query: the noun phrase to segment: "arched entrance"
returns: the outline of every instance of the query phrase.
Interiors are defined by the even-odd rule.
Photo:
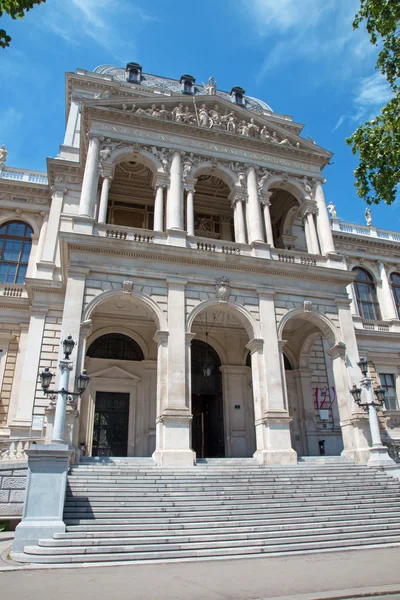
[[[333,333],[314,312],[308,315],[297,314],[289,318],[282,329],[282,337],[286,342],[284,348],[284,365],[286,384],[286,395],[289,414],[292,419],[291,426],[292,447],[301,456],[340,455],[343,450],[343,443],[332,358],[328,351],[335,341]]]
[[[192,447],[198,458],[225,457],[223,411],[222,380],[220,368],[221,364],[218,354],[208,343],[198,340],[193,340],[191,350],[192,404]]]

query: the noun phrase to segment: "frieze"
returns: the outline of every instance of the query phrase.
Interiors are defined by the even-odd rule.
[[[189,150],[199,150],[205,152],[215,152],[221,155],[235,157],[244,161],[253,161],[258,164],[262,163],[266,166],[272,166],[312,173],[320,177],[320,170],[317,166],[286,158],[268,155],[215,143],[205,142],[191,138],[183,138],[173,135],[160,133],[153,131],[147,131],[137,128],[100,122],[93,123],[93,128],[96,132],[108,134],[111,138],[116,135],[123,136],[130,136],[148,141],[151,140],[154,145],[174,145],[180,148],[184,146]],[[131,143],[126,146],[133,146],[133,141]]]
[[[36,196],[17,196],[10,192],[0,192],[0,200],[11,202],[25,203],[29,204],[50,205],[50,199]]]

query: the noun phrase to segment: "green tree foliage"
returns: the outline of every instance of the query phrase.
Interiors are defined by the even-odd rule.
[[[45,0],[0,0],[0,17],[5,14],[9,15],[12,19],[23,18],[26,12],[30,10],[33,6],[47,1]],[[11,38],[4,29],[0,29],[0,47],[5,48],[10,45]]]
[[[361,24],[365,24],[372,43],[378,47],[379,51],[376,66],[387,80],[391,88],[393,95],[392,99],[382,108],[379,115],[374,119],[360,126],[346,141],[352,148],[353,155],[359,153],[359,164],[355,171],[355,184],[358,195],[369,204],[377,204],[383,202],[389,205],[395,200],[397,187],[400,182],[400,89],[399,85],[400,67],[400,0],[361,0],[361,5],[353,23],[353,28],[358,28]]]

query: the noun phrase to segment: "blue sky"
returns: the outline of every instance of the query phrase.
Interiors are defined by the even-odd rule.
[[[44,171],[46,157],[55,156],[62,141],[65,122],[65,72],[82,68],[90,70],[101,64],[125,65],[129,61],[139,61],[146,72],[177,78],[189,71],[199,83],[214,75],[219,89],[230,90],[234,84],[244,87],[248,95],[263,98],[276,112],[292,115],[295,121],[305,124],[304,135],[311,135],[318,144],[334,152],[333,164],[325,169],[327,202],[333,200],[341,220],[364,223],[364,203],[355,193],[353,171],[357,163],[344,139],[363,121],[374,116],[389,97],[385,83],[375,69],[376,52],[365,31],[352,31],[352,21],[360,0],[204,0],[200,2],[177,0],[47,0],[46,4],[33,8],[23,20],[13,21],[3,16],[1,24],[13,38],[10,48],[0,51],[0,144],[4,143],[9,151],[7,165]],[[374,226],[400,230],[400,203],[390,206],[372,207]]]

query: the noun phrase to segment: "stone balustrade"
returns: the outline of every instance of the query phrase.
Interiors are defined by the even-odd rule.
[[[48,178],[46,174],[42,172],[23,169],[17,169],[10,167],[4,167],[1,169],[0,167],[0,178],[10,180],[33,184],[44,185],[48,185]]]
[[[0,283],[0,296],[12,297],[19,298],[27,298],[28,296],[26,289],[24,284],[14,284]]]
[[[338,219],[331,219],[331,228],[333,232],[337,231],[338,232],[348,233],[353,235],[374,238],[382,239],[394,242],[400,242],[400,234],[395,232],[390,231],[377,228],[373,226],[362,226],[346,222],[339,221]]]
[[[400,464],[400,440],[383,440],[383,444],[388,447],[388,453],[389,455],[395,462]]]
[[[154,239],[154,231],[150,230],[140,229],[107,224],[96,224],[94,231],[95,236],[143,243],[153,243]]]
[[[42,440],[31,438],[28,441],[25,437],[24,439],[6,439],[0,440],[0,462],[15,461],[26,461],[27,459],[26,451],[30,448],[31,445]]]
[[[315,258],[307,254],[308,253],[293,250],[275,249],[271,249],[271,258],[278,261],[287,263],[303,265],[304,266],[326,266],[326,258]]]

